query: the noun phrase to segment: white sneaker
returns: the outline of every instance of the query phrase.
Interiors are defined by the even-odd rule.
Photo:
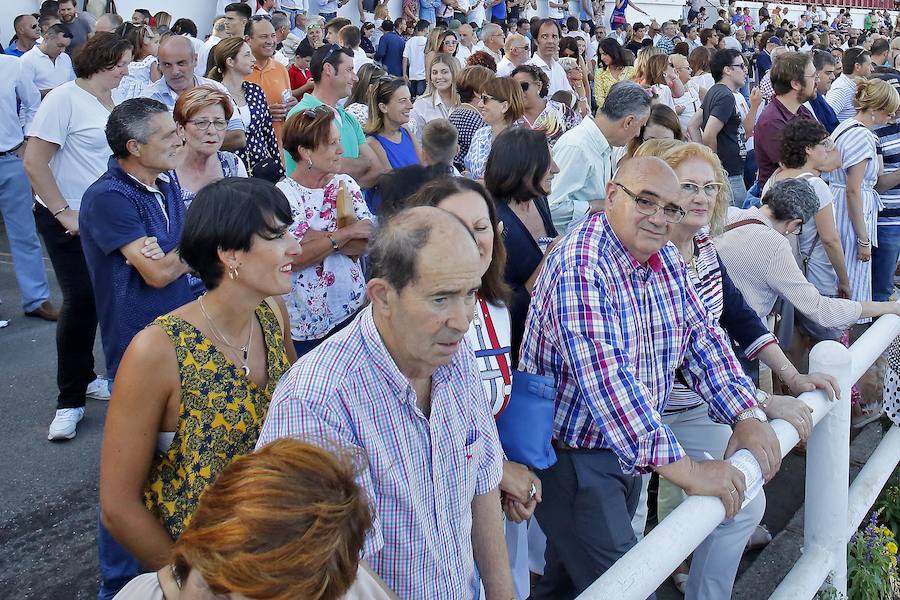
[[[109,401],[111,396],[109,391],[108,380],[102,377],[98,377],[88,385],[86,392],[86,397],[91,399],[103,401]]]
[[[84,407],[76,408],[58,409],[52,422],[49,427],[48,440],[65,440],[74,438],[76,435],[76,424],[82,420],[85,411]]]

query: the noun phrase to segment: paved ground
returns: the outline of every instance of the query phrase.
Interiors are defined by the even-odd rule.
[[[89,400],[85,418],[79,426],[77,439],[61,443],[49,443],[45,436],[55,408],[55,361],[54,328],[52,324],[22,316],[5,232],[0,221],[0,320],[10,319],[10,326],[0,330],[0,454],[5,459],[0,462],[0,554],[0,599],[78,600],[97,597],[97,563],[94,535],[96,524],[99,449],[106,404]],[[774,535],[783,529],[803,501],[804,461],[790,454],[781,472],[767,487],[768,505],[765,521]],[[659,591],[660,600],[682,598],[671,585],[666,584]],[[59,294],[48,262],[54,302],[59,303]],[[99,342],[95,353],[99,369],[104,368]]]

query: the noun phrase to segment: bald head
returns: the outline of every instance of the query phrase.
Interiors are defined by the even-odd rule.
[[[117,28],[123,24],[123,18],[116,14],[109,13],[102,15],[97,19],[95,27],[95,32],[106,32],[110,33],[114,32]]]
[[[398,291],[411,284],[415,283],[423,266],[420,259],[432,254],[431,249],[449,252],[443,256],[464,255],[470,249],[478,259],[478,250],[471,232],[459,218],[445,210],[433,207],[422,206],[402,210],[381,225],[371,246],[372,278],[383,278]]]
[[[382,224],[370,249],[372,276],[367,285],[374,322],[385,346],[401,372],[410,379],[427,379],[441,366],[451,362],[473,319],[476,294],[480,287],[483,269],[474,237],[465,224],[449,212],[433,207],[416,207],[401,211]],[[431,405],[419,404],[426,416]]]
[[[197,57],[193,50],[193,46],[188,38],[180,35],[173,35],[167,37],[160,45],[158,56],[159,67],[169,87],[175,92],[179,94],[193,87],[195,83],[194,73]]]
[[[673,170],[662,160],[656,157],[640,157],[624,161],[607,187],[605,211],[613,231],[632,256],[641,263],[645,262],[668,242],[670,227],[679,214],[683,216],[678,202],[679,182]]]

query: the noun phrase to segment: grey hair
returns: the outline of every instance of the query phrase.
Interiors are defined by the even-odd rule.
[[[822,50],[813,50],[813,61],[816,71],[821,71],[826,66],[833,66],[837,64],[837,60],[830,52]]]
[[[484,26],[479,34],[479,40],[484,42],[491,36],[496,34],[498,30],[502,32],[502,28],[498,25],[494,23],[489,23]]]
[[[455,215],[439,208],[419,206],[404,209],[380,223],[375,235],[369,246],[369,254],[371,277],[384,279],[398,292],[417,281],[419,275],[418,258],[422,250],[429,242],[436,219],[443,215],[460,225],[474,243],[474,236],[466,225]]]
[[[618,121],[630,115],[641,116],[650,112],[651,99],[646,90],[635,82],[626,80],[615,83],[611,88],[600,110],[601,114],[611,121]]]
[[[804,223],[813,217],[820,207],[819,200],[815,192],[808,182],[803,179],[795,178],[789,178],[777,182],[765,193],[762,199],[763,204],[769,207],[775,220],[783,222],[799,219]]]
[[[116,106],[109,116],[105,131],[107,140],[114,157],[118,159],[127,158],[130,154],[127,145],[129,141],[135,140],[141,143],[146,143],[152,134],[151,127],[152,118],[157,114],[169,112],[168,108],[162,103],[156,100],[142,97],[129,99]]]
[[[281,14],[276,14],[272,16],[271,21],[273,28],[277,31],[285,27],[290,27],[290,21],[287,15]]]

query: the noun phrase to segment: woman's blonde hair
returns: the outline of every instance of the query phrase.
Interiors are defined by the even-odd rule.
[[[855,104],[861,110],[881,110],[889,114],[896,112],[900,107],[900,96],[893,86],[886,81],[876,78],[870,79],[856,78],[857,86],[855,97]]]
[[[648,46],[639,50],[634,64],[635,70],[632,79],[640,84],[651,85],[656,82],[647,81],[648,69],[648,64],[651,57],[659,55],[666,55],[665,51],[661,48],[654,46]]]
[[[431,80],[431,70],[435,64],[444,64],[450,69],[451,75],[452,103],[453,107],[458,106],[460,101],[455,82],[460,70],[459,61],[451,55],[444,53],[436,53],[427,66],[426,73],[426,89],[424,95],[433,98],[436,91]]]
[[[354,480],[360,467],[350,455],[337,454],[293,439],[281,439],[267,445],[257,452],[235,459],[201,497],[197,510],[174,546],[171,562],[183,581],[195,568],[214,594],[238,593],[258,600],[292,600],[296,599],[335,600],[343,596],[356,579],[360,553],[373,519],[366,495]]]
[[[674,169],[683,162],[692,158],[696,158],[706,161],[712,168],[715,174],[715,180],[719,185],[719,189],[712,212],[709,226],[711,238],[723,233],[727,211],[730,204],[730,190],[727,173],[724,169],[717,155],[708,147],[698,143],[673,140],[649,140],[638,147],[634,154],[635,157],[652,156],[660,158]]]

